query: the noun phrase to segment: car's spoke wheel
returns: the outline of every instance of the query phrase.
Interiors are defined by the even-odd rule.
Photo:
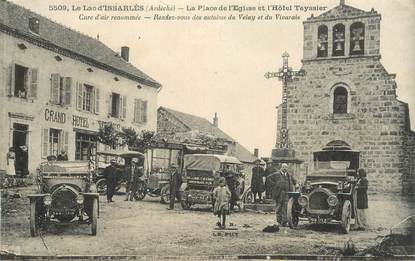
[[[351,203],[349,200],[345,200],[343,205],[342,212],[342,217],[341,221],[343,223],[341,224],[343,233],[347,234],[350,230],[351,212]]]
[[[254,198],[251,188],[248,188],[248,189],[245,193],[243,197],[244,204],[245,203],[254,203]]]
[[[96,188],[98,193],[101,195],[105,195],[107,191],[107,183],[105,179],[103,179],[105,178],[98,180],[96,184]]]
[[[160,192],[161,199],[161,203],[165,204],[169,204],[170,202],[170,187],[168,183],[167,185],[163,186]]]
[[[91,208],[92,210],[90,218],[91,220],[91,233],[94,237],[97,233],[97,227],[98,209],[98,202],[97,198],[95,198],[92,200],[92,204]]]
[[[134,195],[134,199],[139,200],[143,200],[145,198],[147,190],[146,185],[144,182],[139,182],[137,188],[137,190]]]
[[[290,228],[294,228],[298,226],[299,219],[299,215],[295,208],[294,202],[294,198],[290,198],[287,205],[287,216],[288,224]]]
[[[182,193],[181,196],[181,205],[184,210],[189,210],[191,206],[191,204],[187,199],[187,197],[185,193]]]
[[[36,199],[32,199],[30,202],[30,233],[32,237],[34,237],[38,235],[39,223],[39,211],[37,205]]]

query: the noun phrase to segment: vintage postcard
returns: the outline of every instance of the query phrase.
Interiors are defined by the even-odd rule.
[[[415,2],[411,0],[248,0],[210,1],[182,0],[166,1],[143,0],[0,0],[0,131],[1,259],[185,259],[347,259],[414,258],[415,204],[415,87]]]

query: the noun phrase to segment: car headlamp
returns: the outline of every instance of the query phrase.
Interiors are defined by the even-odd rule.
[[[338,200],[336,196],[332,195],[328,197],[327,200],[328,205],[333,207],[337,205],[338,204]]]
[[[82,195],[78,195],[77,199],[76,200],[78,204],[82,204],[84,201],[84,196]]]
[[[303,195],[299,197],[298,200],[299,205],[303,207],[307,206],[308,202],[308,200],[307,196]]]
[[[339,180],[337,188],[338,190],[342,190],[343,188],[343,183],[340,181]]]
[[[47,195],[43,197],[43,201],[45,205],[51,205],[52,201],[52,197],[49,195]]]

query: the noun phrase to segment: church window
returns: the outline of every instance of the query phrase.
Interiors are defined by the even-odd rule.
[[[347,113],[348,93],[347,89],[343,87],[337,87],[334,91],[333,109],[333,113],[337,114],[342,113]]]
[[[350,54],[353,55],[360,55],[364,54],[364,46],[365,32],[365,28],[364,24],[360,22],[356,22],[351,25],[350,30]]]
[[[342,24],[338,24],[334,26],[333,31],[333,56],[344,56],[345,52],[345,26]]]
[[[322,25],[318,27],[318,42],[317,57],[327,57],[328,55],[328,30],[327,26],[323,25]]]

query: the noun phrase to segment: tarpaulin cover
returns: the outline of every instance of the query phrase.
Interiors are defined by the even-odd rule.
[[[184,155],[184,165],[186,169],[208,170],[212,170],[216,171],[220,170],[221,163],[238,164],[243,164],[237,159],[238,158],[221,155],[209,154],[192,154],[188,155]]]
[[[87,161],[55,161],[43,164],[40,166],[40,170],[44,173],[55,173],[59,172],[72,173],[88,173],[89,171],[89,162]]]

